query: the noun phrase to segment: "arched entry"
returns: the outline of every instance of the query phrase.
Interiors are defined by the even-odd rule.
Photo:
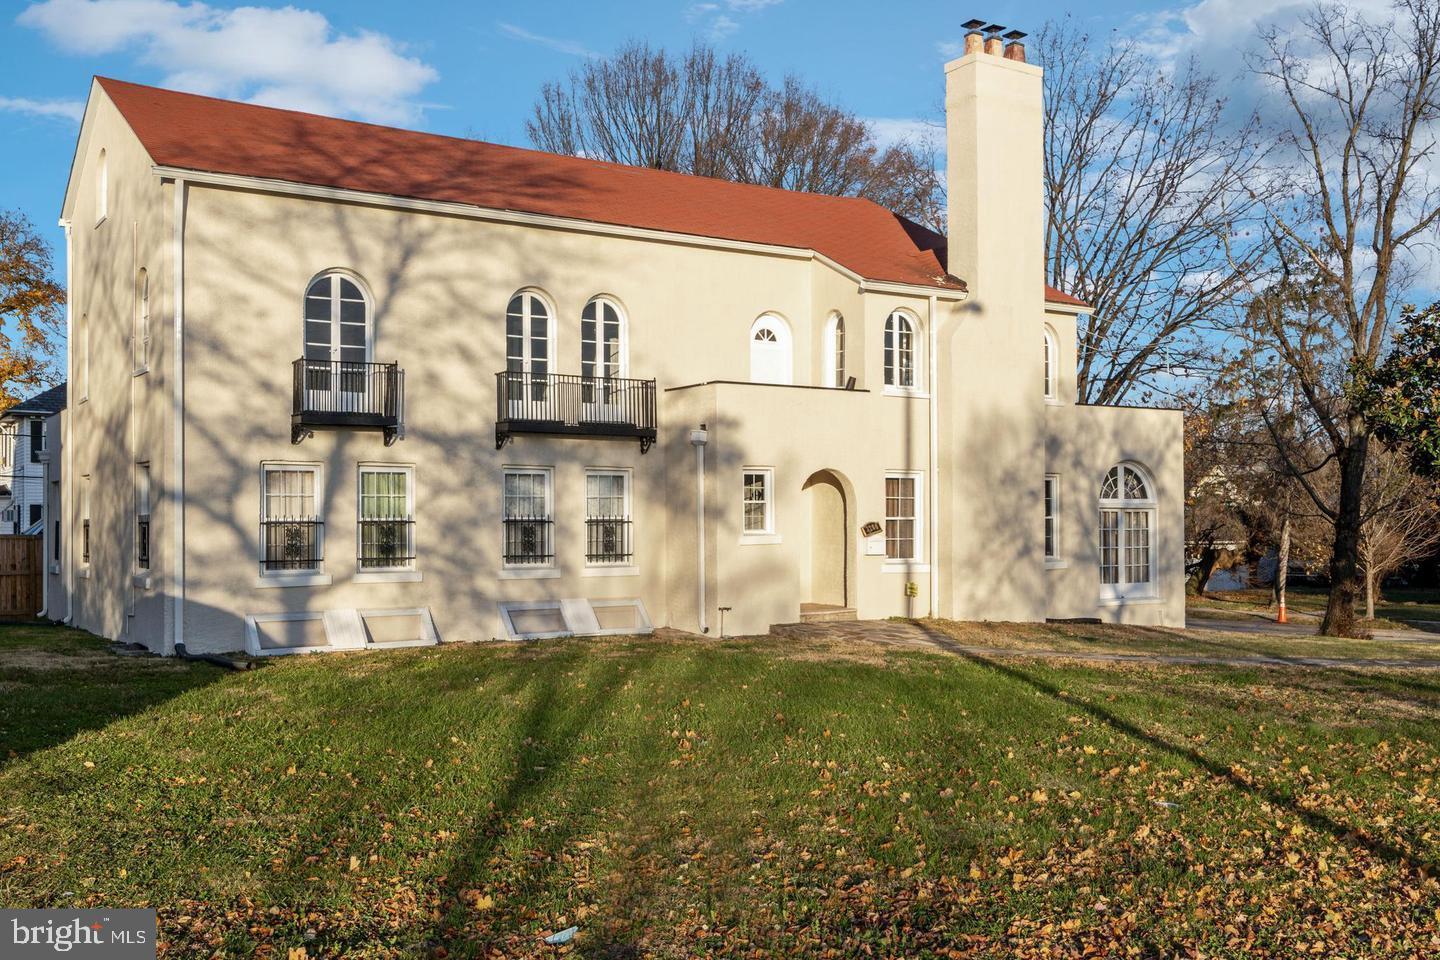
[[[853,577],[855,562],[850,525],[852,521],[849,488],[843,477],[831,470],[820,470],[808,477],[803,486],[810,505],[810,587],[809,606],[844,608],[851,606],[854,598]]]

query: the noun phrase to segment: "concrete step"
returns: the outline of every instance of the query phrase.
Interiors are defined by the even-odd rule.
[[[801,604],[800,617],[800,623],[843,621],[854,621],[858,619],[855,608],[834,605],[811,603]]]

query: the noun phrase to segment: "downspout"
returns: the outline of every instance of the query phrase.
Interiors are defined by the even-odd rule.
[[[53,519],[44,507],[48,505],[48,496],[50,477],[50,438],[46,435],[47,449],[41,464],[42,548],[41,564],[42,576],[42,608],[37,617],[44,619],[49,616],[49,577],[48,559],[51,554],[51,529]]]
[[[698,626],[702,634],[708,634],[706,584],[705,493],[705,447],[708,440],[708,433],[703,424],[700,429],[692,430],[690,434],[690,441],[694,447],[696,455],[696,522],[697,544],[697,596]]]
[[[929,495],[928,511],[929,515],[930,570],[929,579],[929,615],[933,618],[939,616],[940,555],[938,533],[939,493],[938,422],[939,384],[937,351],[938,343],[938,297],[932,293],[929,297],[929,315],[928,376],[929,390],[928,459],[930,474],[928,485]]]
[[[172,446],[171,513],[173,529],[173,631],[167,637],[167,656],[184,650],[185,552],[184,483],[184,348],[183,331],[184,299],[184,253],[183,248],[187,185],[185,180],[177,177],[173,182],[172,317],[174,339],[172,364],[173,372],[172,414],[173,436]]]
[[[66,609],[63,622],[69,624],[73,621],[74,572],[73,555],[74,521],[72,488],[74,480],[73,465],[75,393],[73,338],[73,308],[72,227],[70,221],[63,219],[59,221],[65,235],[66,259],[66,332],[67,354],[67,404],[59,419],[63,427],[69,428],[70,436],[64,436],[67,430],[61,429],[64,460],[62,465],[61,498],[62,530],[67,542],[62,548],[62,570],[66,599]]]

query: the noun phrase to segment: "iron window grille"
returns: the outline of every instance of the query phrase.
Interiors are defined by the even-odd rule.
[[[149,515],[140,515],[137,519],[137,566],[142,569],[150,569],[150,533],[151,521]]]
[[[547,565],[554,561],[553,541],[553,520],[543,517],[508,517],[503,520],[503,560],[508,565]]]
[[[414,521],[409,519],[361,519],[359,523],[359,564],[362,569],[377,569],[409,567],[415,561],[414,538]]]
[[[262,554],[261,567],[266,571],[303,571],[318,570],[323,561],[323,521],[311,519],[280,519],[262,521]]]
[[[586,559],[588,563],[607,564],[629,563],[633,558],[632,533],[632,521],[624,518],[592,518],[586,520]]]

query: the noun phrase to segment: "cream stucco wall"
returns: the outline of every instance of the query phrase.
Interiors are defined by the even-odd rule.
[[[877,289],[802,251],[742,249],[692,238],[639,237],[456,211],[421,211],[337,196],[324,199],[251,184],[190,183],[184,189],[184,622],[169,621],[176,583],[169,504],[175,445],[171,341],[175,182],[157,175],[102,94],[94,95],[82,135],[71,209],[75,310],[92,316],[91,396],[83,402],[71,369],[74,436],[69,514],[78,518],[80,477],[90,476],[93,562],[76,587],[76,623],[103,635],[134,637],[160,651],[177,635],[194,651],[242,649],[247,615],[318,615],[330,610],[430,608],[443,640],[482,640],[501,635],[501,601],[639,598],[656,624],[717,633],[723,605],[728,633],[755,632],[798,617],[802,602],[835,600],[837,576],[859,617],[936,614],[999,621],[1087,615],[1170,623],[1182,618],[1178,413],[1082,408],[1073,404],[1074,318],[1045,310],[1042,288],[1038,69],[972,56],[948,66],[952,270],[971,286],[965,303],[947,291]],[[518,437],[495,449],[496,373],[504,367],[504,309],[519,289],[540,290],[556,315],[553,372],[579,373],[579,315],[601,293],[621,305],[628,321],[628,375],[658,381],[659,442],[643,456],[636,441]],[[334,268],[360,279],[372,299],[372,358],[406,370],[404,436],[388,448],[377,431],[331,430],[291,443],[291,363],[302,354],[301,301],[310,280]],[[1145,463],[1158,481],[1162,601],[1140,609],[1101,606],[1093,552],[1099,477],[1119,458]],[[326,582],[278,587],[258,569],[261,469],[269,461],[320,465]],[[359,464],[404,464],[415,469],[416,577],[363,577],[355,559]],[[507,465],[553,469],[556,565],[542,576],[517,577],[501,568],[501,479]],[[586,468],[623,468],[632,478],[635,560],[621,575],[586,567],[583,546]],[[907,564],[868,554],[860,526],[883,520],[887,471],[919,474],[922,556]],[[793,344],[793,385],[750,384],[749,327],[764,312],[784,318]],[[917,389],[886,390],[881,347],[885,318],[902,308],[918,323]],[[132,568],[134,462],[152,462],[155,561],[146,586]],[[741,537],[741,472],[746,465],[774,469],[775,535]],[[154,334],[149,372],[134,376],[128,343],[135,266],[150,269]],[[1046,568],[1041,499],[1046,471],[1064,475],[1066,567]],[[823,325],[835,311],[846,318],[846,366],[858,389],[824,389]],[[1057,329],[1066,379],[1055,404],[1042,397],[1040,341],[1045,322]],[[111,218],[94,229],[91,164],[102,141],[110,161]],[[691,433],[704,426],[703,558],[698,548],[696,459]],[[931,509],[931,419],[939,444],[938,512]],[[929,376],[932,327],[937,346],[935,383]]]

